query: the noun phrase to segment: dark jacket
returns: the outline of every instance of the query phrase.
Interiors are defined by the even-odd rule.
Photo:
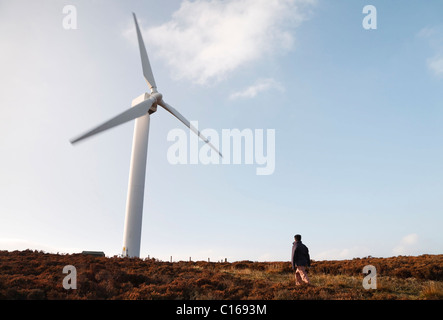
[[[296,266],[310,266],[310,260],[309,251],[307,247],[300,241],[295,241],[294,243],[293,241],[292,252],[292,257],[291,262],[292,260],[292,267],[295,271]]]

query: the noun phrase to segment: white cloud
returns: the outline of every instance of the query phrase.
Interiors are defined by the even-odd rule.
[[[259,79],[252,85],[243,90],[233,93],[229,96],[230,99],[247,98],[254,98],[258,93],[272,89],[276,89],[280,91],[284,91],[284,87],[280,83],[275,80],[271,78],[266,78],[268,79]]]
[[[235,70],[246,64],[258,61],[264,56],[285,52],[293,48],[294,42],[293,29],[307,18],[304,10],[308,5],[313,4],[315,0],[208,0],[200,0],[194,1],[184,0],[179,9],[172,16],[171,20],[159,26],[149,28],[144,32],[155,55],[165,60],[172,70],[172,76],[178,79],[186,79],[199,84],[215,83],[224,79]]]
[[[437,56],[433,58],[427,60],[428,67],[435,75],[439,76],[443,75],[443,56]]]
[[[402,238],[402,243],[409,245],[416,244],[418,240],[418,235],[414,233],[412,234],[410,234]]]
[[[369,256],[371,253],[369,249],[365,247],[357,246],[353,246],[355,247],[338,249],[336,248],[327,250],[314,255],[312,258],[317,261],[322,260],[339,260],[352,259],[358,257],[362,257]]]
[[[394,254],[399,255],[404,255],[409,253],[410,254],[413,250],[418,241],[418,236],[416,233],[412,233],[405,236],[401,239],[400,244],[395,247],[394,246],[393,252]]]
[[[425,39],[429,46],[435,53],[433,57],[427,59],[427,66],[430,71],[437,76],[442,76],[443,74],[443,25],[439,25],[431,27],[428,26],[421,29],[416,35],[420,38]]]
[[[78,253],[82,251],[81,249],[77,248],[66,248],[56,247],[35,242],[24,239],[12,238],[0,238],[0,250],[14,251],[17,250],[21,251],[29,249],[32,250],[41,250],[45,252],[56,253],[56,252],[63,253]]]
[[[274,255],[268,252],[266,253],[264,253],[259,256],[258,255],[257,261],[275,261]]]
[[[418,37],[425,38],[429,38],[435,35],[436,32],[436,28],[435,27],[431,27],[427,26],[423,28],[416,34]]]

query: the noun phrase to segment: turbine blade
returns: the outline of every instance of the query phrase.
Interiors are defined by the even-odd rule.
[[[206,143],[214,150],[223,158],[223,156],[219,150],[204,136],[193,126],[192,125],[184,116],[171,106],[163,101],[162,99],[161,101],[157,103],[161,106],[184,124]]]
[[[156,85],[153,74],[150,64],[146,49],[144,43],[140,30],[135,13],[133,13],[136,28],[139,47],[142,65],[143,73],[146,80],[151,89],[156,89]]]
[[[156,101],[152,99],[148,99],[123,112],[115,117],[102,124],[91,130],[76,138],[71,140],[72,145],[73,144],[87,138],[99,133],[137,118],[146,114],[149,110],[152,104]]]

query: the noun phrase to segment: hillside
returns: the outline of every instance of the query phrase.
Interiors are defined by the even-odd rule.
[[[139,259],[96,257],[79,254],[61,255],[28,250],[9,252],[0,250],[0,299],[116,299],[120,300],[133,299],[189,299],[193,300],[214,299],[218,300],[231,299],[241,300],[246,299],[280,299],[284,300],[301,299],[335,299],[358,300],[375,299],[379,300],[392,299],[443,299],[443,255],[402,256],[389,258],[367,258],[337,261],[313,261],[308,273],[312,283],[310,286],[295,287],[292,269],[289,262],[257,262],[245,261],[229,263],[211,262],[163,262],[152,259]],[[364,265],[374,265],[377,269],[377,289],[366,290],[361,286],[364,276],[362,272]],[[63,288],[63,280],[67,275],[62,272],[65,265],[75,266],[77,273],[77,289],[67,290]]]

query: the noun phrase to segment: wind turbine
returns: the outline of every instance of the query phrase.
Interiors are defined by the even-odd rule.
[[[76,138],[70,141],[74,144],[82,140],[114,127],[135,119],[135,123],[129,177],[123,241],[123,250],[122,255],[126,257],[139,257],[140,253],[141,234],[145,180],[149,129],[150,121],[150,115],[157,111],[157,106],[159,105],[179,120],[202,139],[206,143],[222,157],[220,151],[212,145],[210,141],[206,138],[195,128],[191,124],[183,115],[163,100],[162,94],[158,92],[146,50],[135,13],[133,15],[136,29],[144,78],[145,78],[150,89],[151,94],[145,93],[132,101],[132,107],[104,123]]]

